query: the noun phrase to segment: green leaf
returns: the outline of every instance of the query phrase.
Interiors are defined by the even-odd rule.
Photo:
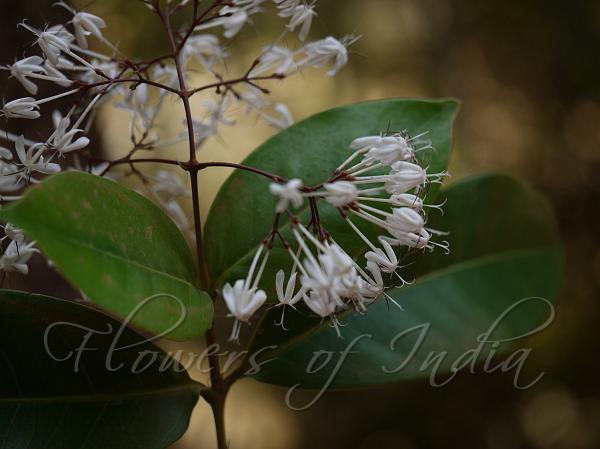
[[[36,448],[69,449],[164,449],[182,436],[189,424],[190,416],[203,386],[191,380],[181,365],[161,350],[115,320],[91,308],[68,301],[16,291],[0,290],[0,447],[17,449]]]
[[[551,303],[557,295],[561,275],[560,252],[552,211],[542,196],[513,179],[498,175],[484,175],[463,180],[443,190],[441,196],[447,200],[444,217],[430,213],[430,226],[450,232],[448,237],[452,253],[446,257],[442,251],[421,255],[410,271],[417,279],[412,285],[387,291],[404,311],[382,300],[370,307],[365,315],[350,313],[340,317],[345,325],[342,329],[343,339],[337,338],[334,330],[312,318],[288,311],[286,317],[287,333],[272,324],[281,312],[274,309],[267,313],[250,349],[250,353],[270,345],[279,346],[274,352],[264,353],[262,361],[277,355],[275,360],[265,364],[255,378],[265,382],[283,385],[299,385],[304,388],[323,388],[333,371],[342,351],[358,338],[352,352],[341,365],[329,388],[341,388],[371,386],[432,375],[434,364],[424,368],[423,363],[436,355],[443,357],[436,374],[447,372],[453,363],[459,369],[471,354],[481,361],[492,348],[491,344],[484,344],[479,352],[473,354],[479,344],[477,338],[491,328],[496,320],[505,314],[487,340],[501,340],[531,333],[554,316]],[[320,371],[309,373],[310,363],[319,351],[332,351],[332,359]],[[501,343],[494,351],[505,352],[523,341],[524,337]],[[328,354],[323,353],[313,369],[325,360]]]
[[[130,322],[141,329],[177,340],[184,340],[201,335],[210,327],[213,315],[212,302],[206,293],[196,289],[196,270],[194,260],[181,233],[159,207],[144,197],[109,180],[80,172],[68,172],[51,177],[29,190],[22,200],[0,211],[0,218],[24,230],[29,237],[37,241],[39,246],[68,280],[104,309],[122,318],[131,317]]]
[[[252,153],[242,164],[262,169],[285,178],[301,178],[306,185],[315,185],[327,180],[331,174],[351,153],[348,145],[357,137],[372,135],[388,130],[399,131],[406,130],[412,136],[427,132],[426,138],[432,141],[435,151],[427,154],[424,161],[432,173],[445,170],[450,155],[452,122],[457,108],[456,102],[451,100],[432,101],[391,99],[357,104],[333,109],[320,113],[294,125],[276,135]],[[272,229],[276,200],[268,191],[269,180],[252,173],[236,171],[228,179],[220,190],[211,208],[205,229],[206,253],[214,288],[218,288],[228,281],[244,278],[251,260],[258,246]],[[320,204],[321,217],[328,230],[340,237],[339,243],[352,255],[362,247],[362,242],[343,237],[349,235],[348,227],[335,208]],[[292,264],[288,254],[279,244],[272,251],[263,280],[263,286],[268,292],[273,287],[275,272]],[[360,228],[369,235],[374,232],[371,226],[365,225]],[[309,207],[305,202],[304,208],[298,211],[299,216]],[[286,232],[287,224],[282,226],[284,236],[289,237]]]

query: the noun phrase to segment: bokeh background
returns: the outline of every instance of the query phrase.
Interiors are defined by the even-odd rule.
[[[300,413],[285,408],[283,390],[245,380],[233,388],[226,412],[232,449],[353,448],[370,449],[461,448],[551,448],[580,449],[600,447],[600,383],[598,379],[600,335],[600,249],[597,224],[600,216],[600,2],[591,0],[552,1],[538,0],[320,0],[313,36],[355,34],[364,36],[353,48],[349,66],[334,79],[315,71],[273,87],[274,96],[287,103],[298,120],[335,105],[387,97],[457,97],[462,103],[455,130],[454,153],[450,169],[454,179],[483,170],[500,170],[523,178],[546,194],[556,211],[565,247],[565,281],[558,304],[556,323],[532,343],[535,348],[529,366],[533,372],[545,370],[544,380],[528,391],[515,390],[510,375],[462,375],[445,388],[434,389],[422,381],[374,390],[328,393],[315,407]],[[147,57],[160,54],[167,47],[156,19],[136,0],[82,0],[73,3],[103,16],[109,24],[106,35],[129,54]],[[15,25],[26,17],[35,25],[64,20],[63,12],[51,6],[52,0],[0,0],[0,62],[9,63],[32,43],[29,35]],[[243,121],[243,110],[237,111],[241,125],[210,141],[201,158],[238,161],[274,131],[251,118]],[[240,60],[228,69],[237,74],[256,56],[257,50],[276,36],[284,23],[273,14],[267,14],[243,31],[232,45]],[[99,151],[114,155],[127,149],[127,130],[118,114],[103,114],[94,130]],[[173,449],[212,448],[214,439],[209,409],[202,401],[196,409],[189,432]],[[11,278],[9,286],[66,296],[74,293],[40,262],[32,278]],[[202,204],[205,212],[228,170],[214,170],[204,178]],[[5,99],[22,95],[19,86],[0,73],[0,91]],[[47,136],[50,124],[36,121],[12,130]],[[175,113],[162,126],[179,125],[182,118]],[[198,345],[191,342],[187,349],[198,351]],[[169,150],[185,154],[184,147]]]

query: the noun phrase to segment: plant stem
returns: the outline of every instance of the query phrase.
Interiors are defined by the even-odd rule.
[[[200,207],[198,181],[198,169],[191,169],[190,172],[194,220],[196,240],[196,248],[201,286],[206,289],[210,286],[210,280],[204,254],[202,227]]]
[[[257,168],[243,165],[242,164],[226,162],[202,162],[197,164],[199,170],[211,167],[228,167],[251,172],[262,176],[267,177],[276,182],[283,183],[287,181],[279,176]]]
[[[219,88],[236,84],[245,83],[250,84],[259,89],[262,89],[252,82],[256,81],[273,80],[281,79],[285,78],[285,75],[278,74],[274,74],[262,76],[250,77],[246,74],[244,76],[229,80],[220,80],[214,83],[205,85],[194,89],[189,92],[190,96],[202,91],[213,88]]]
[[[226,437],[224,409],[226,396],[226,393],[222,394],[216,394],[211,396],[208,400],[212,408],[215,425],[216,436],[217,440],[217,445],[219,449],[227,449],[228,447],[227,437]]]
[[[165,13],[159,9],[157,4],[157,11],[166,30],[172,49],[172,57],[175,63],[180,87],[179,95],[184,106],[189,144],[189,162],[180,165],[190,173],[192,196],[195,233],[199,275],[201,282],[201,287],[209,288],[210,282],[206,261],[204,254],[202,226],[199,197],[198,178],[199,166],[196,156],[195,138],[189,98],[191,94],[186,87],[185,78],[180,59],[180,53],[181,49],[176,42],[174,34],[171,26],[169,12]],[[212,394],[209,401],[213,412],[217,437],[217,444],[219,449],[227,449],[227,441],[225,432],[224,409],[227,390],[223,381],[218,354],[210,354],[209,359]],[[214,318],[212,325],[205,335],[207,347],[217,344],[217,339]],[[213,295],[213,303],[217,297]]]
[[[135,78],[109,78],[108,80],[91,83],[78,82],[76,83],[80,88],[85,89],[89,89],[102,86],[109,85],[119,84],[123,83],[142,84],[146,84],[151,86],[156,87],[162,90],[168,91],[174,94],[179,94],[178,90],[164,84],[160,83],[141,77]]]
[[[180,59],[180,51],[175,39],[172,29],[168,13],[158,10],[159,15],[167,33],[171,46],[173,52],[172,57],[175,63],[180,88],[179,95],[184,106],[187,127],[188,131],[189,151],[189,161],[181,166],[190,173],[192,195],[194,212],[194,220],[198,265],[201,282],[201,286],[207,289],[210,284],[204,255],[202,226],[199,199],[198,178],[198,171],[196,154],[195,139],[189,96],[186,86],[184,74]]]

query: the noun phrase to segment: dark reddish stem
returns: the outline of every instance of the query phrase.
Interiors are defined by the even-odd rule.
[[[196,247],[199,271],[202,287],[209,288],[210,280],[203,248],[203,237],[198,184],[198,172],[200,168],[197,161],[195,139],[191,109],[189,100],[190,94],[186,87],[185,78],[180,59],[180,48],[176,43],[170,20],[169,12],[165,14],[157,5],[157,12],[164,26],[172,48],[172,57],[175,63],[180,89],[179,95],[184,105],[189,144],[189,162],[180,165],[189,172],[191,181]],[[227,449],[224,416],[224,407],[227,390],[223,380],[219,357],[211,352],[209,358],[211,386],[213,393],[209,402],[213,411],[217,436],[217,442],[219,449]],[[205,335],[206,341],[208,347],[218,344],[215,326],[215,319]],[[217,298],[213,294],[213,301]]]
[[[212,167],[228,167],[240,170],[251,172],[268,178],[276,182],[281,183],[285,183],[286,179],[282,177],[263,170],[258,168],[253,167],[235,163],[225,162],[203,162],[198,164],[199,170]]]
[[[121,83],[147,84],[179,95],[180,92],[176,89],[170,87],[161,83],[156,82],[140,77],[135,78],[113,78],[103,81],[92,83],[87,83],[77,82],[77,83],[81,89],[90,89],[96,87],[107,85],[111,85]]]
[[[198,12],[200,0],[194,0],[193,9],[193,20],[186,33],[182,38],[179,43],[177,47],[177,54],[181,51],[188,39],[190,38],[196,27],[204,21],[210,13],[213,10],[219,5],[223,4],[223,0],[214,0],[213,2],[202,14],[198,15]],[[212,16],[208,19],[212,20]]]
[[[199,171],[213,167],[227,167],[249,172],[263,176],[268,178],[275,182],[282,183],[288,182],[285,178],[257,168],[236,163],[224,162],[200,162],[196,161],[191,163],[188,161],[185,162],[172,159],[156,158],[141,158],[131,159],[126,155],[125,157],[117,160],[109,161],[102,159],[90,159],[94,162],[109,162],[109,167],[101,174],[104,175],[112,166],[134,163],[156,163],[180,166],[181,167],[188,171],[194,170]],[[306,187],[307,191],[312,191],[313,189]]]
[[[285,75],[279,74],[274,74],[262,76],[250,77],[247,73],[244,76],[229,80],[223,80],[194,89],[190,91],[190,96],[201,91],[207,90],[213,88],[217,89],[223,87],[229,86],[242,83],[246,83],[251,85],[259,89],[264,91],[264,89],[256,85],[253,81],[270,80],[281,79],[285,78]]]

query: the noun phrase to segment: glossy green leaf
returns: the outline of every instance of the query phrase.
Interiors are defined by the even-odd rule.
[[[21,292],[0,290],[0,447],[13,449],[40,448],[65,449],[165,449],[183,435],[189,424],[190,416],[203,386],[190,380],[184,368],[153,344],[115,320],[91,308],[68,301]]]
[[[212,302],[207,294],[195,288],[196,272],[194,260],[181,233],[159,207],[144,197],[109,180],[80,172],[67,172],[50,178],[30,189],[22,200],[0,211],[0,218],[24,230],[29,237],[37,241],[39,246],[68,280],[104,309],[144,330],[178,340],[187,339],[200,335],[209,328],[213,317]]]
[[[406,270],[417,278],[412,285],[387,291],[404,310],[382,300],[370,307],[366,315],[350,313],[341,316],[343,339],[338,338],[332,328],[302,314],[288,311],[286,317],[287,332],[271,324],[281,313],[275,309],[267,313],[250,349],[251,353],[270,345],[277,345],[277,350],[263,354],[261,360],[276,358],[264,365],[256,378],[265,382],[309,388],[323,388],[334,373],[329,389],[377,385],[436,374],[434,382],[441,381],[440,375],[452,368],[470,370],[471,356],[481,362],[492,350],[505,353],[524,341],[524,336],[548,325],[553,316],[552,302],[556,297],[560,280],[560,251],[552,212],[543,197],[520,183],[506,176],[486,175],[463,180],[445,189],[441,196],[447,200],[444,217],[431,213],[429,226],[450,232],[448,237],[452,253],[447,256],[440,252],[420,254],[414,266]],[[478,338],[490,329],[494,329],[486,340],[502,340],[496,348],[490,343],[479,346]],[[341,352],[348,348],[353,352],[336,368]],[[442,358],[436,369],[436,357]],[[325,362],[331,352],[329,363]]]
[[[331,173],[352,153],[348,145],[357,137],[377,134],[387,130],[400,131],[405,130],[412,136],[427,132],[426,137],[432,141],[435,151],[422,154],[432,173],[446,169],[450,153],[452,123],[457,105],[453,100],[432,101],[392,99],[362,103],[333,109],[315,115],[279,133],[253,152],[243,163],[288,178],[301,178],[306,185],[315,185],[327,180]],[[224,282],[244,278],[251,260],[257,247],[272,229],[276,200],[268,191],[269,180],[252,173],[236,171],[227,180],[216,197],[207,220],[205,232],[207,258],[214,287],[219,288]],[[327,228],[341,238],[340,243],[350,253],[356,253],[362,245],[358,240],[343,237],[349,234],[347,225],[334,208],[320,203],[321,217]],[[272,251],[262,287],[268,290],[272,289],[275,272],[291,264],[289,254],[279,245]],[[375,232],[368,225],[362,230],[369,234]],[[285,219],[283,219],[282,233],[287,237]],[[301,216],[308,206],[305,202],[304,208],[298,211]]]

